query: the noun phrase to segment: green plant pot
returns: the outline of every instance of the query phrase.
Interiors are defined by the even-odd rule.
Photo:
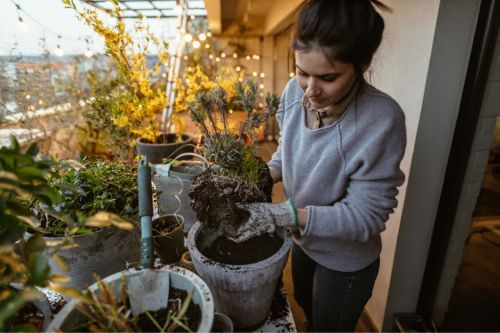
[[[186,134],[182,134],[180,142],[174,142],[176,138],[176,134],[169,134],[165,135],[161,135],[164,143],[148,143],[142,138],[137,139],[136,144],[136,154],[147,156],[148,162],[157,164],[162,162],[163,158],[174,158],[180,154],[194,151],[194,146],[192,137]]]

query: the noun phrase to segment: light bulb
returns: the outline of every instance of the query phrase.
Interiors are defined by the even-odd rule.
[[[211,59],[213,59],[213,55],[211,54],[209,55],[209,59],[213,60]]]
[[[25,31],[29,30],[29,25],[23,20],[21,16],[19,16],[18,19],[18,23],[17,23],[20,30]]]
[[[205,44],[205,48],[208,49],[210,48],[210,46],[207,42],[207,44]]]
[[[260,73],[260,77],[263,78],[265,77],[265,73],[261,72],[263,73]]]
[[[251,58],[248,54],[246,57],[246,60],[250,60]]]
[[[190,42],[194,39],[193,38],[191,34],[187,33],[184,37],[184,41],[189,43]]]
[[[253,72],[252,74],[255,78],[256,77],[258,73],[257,72]]]
[[[260,89],[264,89],[264,84],[260,84],[259,87]]]
[[[216,62],[220,62],[220,58],[218,57],[216,57],[215,60]]]
[[[200,46],[200,42],[195,40],[194,42],[193,40],[193,48],[198,49]]]
[[[225,58],[226,56],[226,55],[223,51],[221,54],[221,58]]]
[[[234,69],[239,72],[240,70],[241,72],[241,67],[239,66],[238,66]]]
[[[207,37],[206,36],[204,33],[200,33],[198,37],[199,40],[201,41],[205,41]]]
[[[206,36],[210,38],[212,36],[211,32],[207,32]]]
[[[237,58],[238,56],[238,54],[236,53],[234,53],[232,54],[233,58]]]
[[[294,72],[290,72],[289,75],[290,79],[291,78],[295,76],[295,73]]]
[[[26,97],[26,101],[27,100],[31,99],[31,97],[28,93],[25,97]]]

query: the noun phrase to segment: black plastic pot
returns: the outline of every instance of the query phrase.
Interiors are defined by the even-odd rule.
[[[148,162],[155,163],[161,163],[163,158],[173,158],[183,153],[192,152],[194,151],[194,146],[192,137],[186,134],[181,134],[181,141],[175,142],[176,138],[176,134],[164,134],[162,137],[162,141],[167,143],[151,143],[145,142],[143,138],[136,139],[136,154],[147,156]]]
[[[161,263],[165,265],[174,263],[179,261],[184,251],[184,221],[182,216],[173,214],[159,217],[153,219],[153,242],[155,251],[160,259]],[[166,223],[170,225],[178,224],[172,231],[159,233],[159,223]]]

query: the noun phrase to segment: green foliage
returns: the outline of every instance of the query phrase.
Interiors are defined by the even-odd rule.
[[[256,155],[255,147],[253,143],[253,132],[278,111],[279,99],[277,95],[268,92],[266,99],[266,106],[262,109],[258,108],[259,98],[256,82],[247,81],[243,83],[237,82],[235,86],[236,94],[236,103],[240,109],[244,110],[247,117],[237,132],[231,130],[229,124],[230,112],[226,93],[223,88],[217,87],[209,91],[199,90],[193,103],[189,103],[190,117],[200,129],[204,137],[204,142],[202,148],[203,155],[210,161],[222,167],[230,176],[239,177],[245,180],[256,183],[260,180],[262,164]]]
[[[92,332],[140,332],[141,328],[138,324],[138,318],[133,316],[130,307],[129,298],[126,289],[126,279],[123,274],[118,296],[115,294],[113,286],[105,283],[97,277],[96,279],[99,287],[98,292],[87,291],[83,302],[78,304],[77,309],[85,315],[88,319],[84,327],[79,327],[74,329],[89,330]],[[184,300],[178,299],[169,299],[169,310],[164,323],[160,323],[155,319],[151,313],[146,311],[145,314],[159,332],[163,332],[184,331],[189,332],[191,331],[187,325],[186,313],[192,299],[193,289]]]
[[[54,209],[47,207],[41,200],[32,200],[32,206],[35,210],[40,221],[41,227],[54,234],[63,234],[69,228],[82,226],[88,218],[85,217],[94,215],[101,211],[111,212],[123,218],[131,220],[137,215],[138,211],[137,167],[118,161],[109,162],[102,160],[89,161],[84,159],[81,163],[73,161],[57,169],[58,176],[51,179],[50,184],[63,199]]]
[[[55,162],[51,160],[37,159],[38,147],[33,143],[25,152],[21,152],[20,146],[15,138],[11,136],[11,146],[0,148],[0,290],[0,332],[11,328],[12,321],[16,314],[24,305],[26,301],[37,297],[38,293],[34,286],[45,286],[56,277],[50,275],[47,253],[47,245],[42,236],[35,236],[26,241],[22,237],[27,228],[35,226],[30,210],[25,201],[30,197],[34,198],[47,206],[51,206],[60,202],[61,198],[56,189],[50,186],[48,179],[53,176]],[[9,286],[13,283],[21,284],[22,289],[14,289]],[[13,243],[19,239],[19,251],[16,252]],[[29,329],[23,325],[22,329]]]

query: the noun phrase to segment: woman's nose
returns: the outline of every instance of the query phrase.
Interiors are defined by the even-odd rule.
[[[321,90],[316,81],[317,80],[311,79],[308,82],[307,87],[305,93],[307,97],[316,97],[320,95],[321,94]]]

